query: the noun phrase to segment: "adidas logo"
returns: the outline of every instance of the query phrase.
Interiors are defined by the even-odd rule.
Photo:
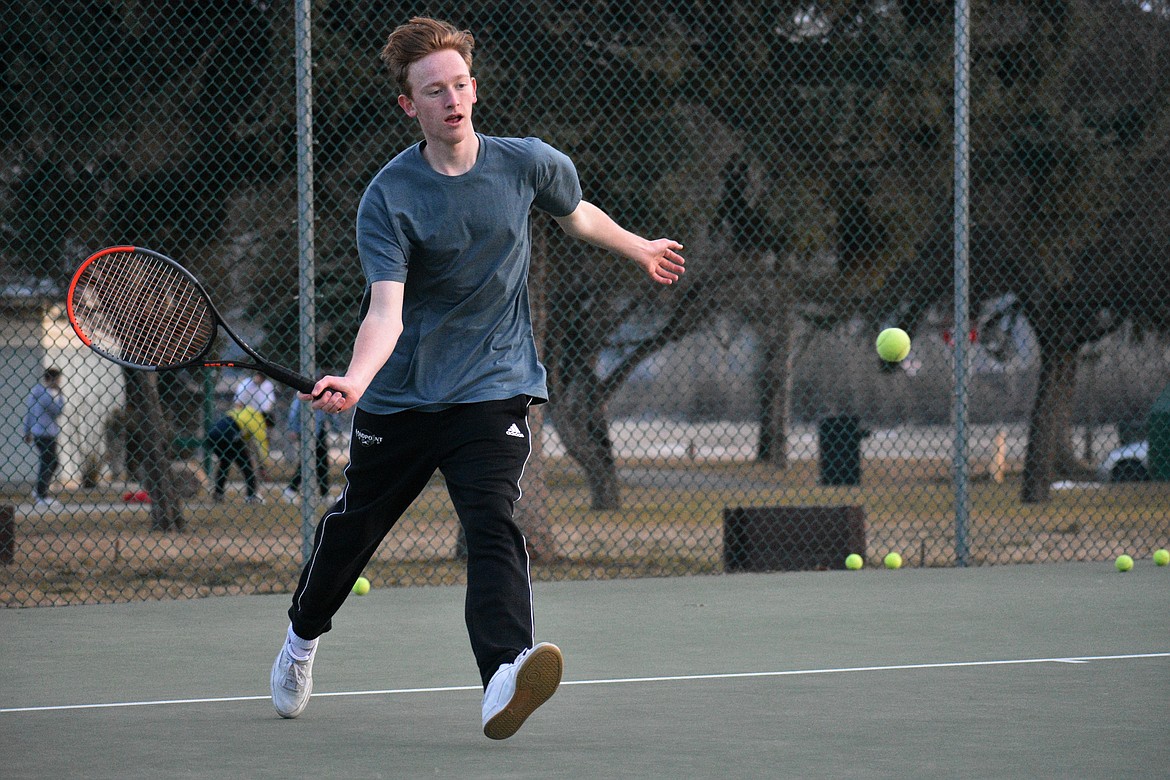
[[[506,435],[514,437],[525,438],[525,435],[514,422],[506,431]]]

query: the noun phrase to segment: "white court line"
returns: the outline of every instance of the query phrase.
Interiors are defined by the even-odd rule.
[[[612,685],[617,684],[805,676],[850,673],[943,669],[1049,664],[1085,664],[1096,661],[1105,661],[1170,658],[1170,652],[1144,653],[1116,655],[925,663],[758,672],[720,673],[562,681],[561,686]],[[84,704],[0,708],[0,714],[93,709],[108,709],[163,705],[258,701],[270,700],[270,695],[261,695],[202,698],[156,700]],[[314,698],[452,692],[461,691],[482,691],[480,685],[312,693]]]

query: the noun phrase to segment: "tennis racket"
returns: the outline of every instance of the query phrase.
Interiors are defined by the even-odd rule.
[[[197,366],[256,370],[305,394],[311,393],[316,381],[265,359],[226,324],[198,279],[175,261],[153,250],[130,246],[116,246],[100,250],[86,259],[73,275],[67,295],[67,315],[79,339],[104,358],[129,368],[158,371]],[[249,363],[208,359],[220,327],[256,362]]]

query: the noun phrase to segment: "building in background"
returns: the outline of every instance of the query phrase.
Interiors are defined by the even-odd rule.
[[[25,399],[45,368],[52,365],[60,368],[68,402],[65,412],[60,418],[61,434],[58,439],[60,464],[57,481],[66,488],[81,484],[87,463],[105,465],[104,427],[110,411],[123,405],[124,392],[121,369],[87,349],[74,335],[57,294],[52,290],[13,285],[0,289],[0,366],[5,367],[0,373],[0,491],[20,495],[30,491],[36,475],[36,451],[24,441],[21,428]]]

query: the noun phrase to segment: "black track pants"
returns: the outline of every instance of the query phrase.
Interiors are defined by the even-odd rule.
[[[316,528],[314,550],[301,575],[289,613],[294,632],[309,640],[331,629],[332,619],[382,540],[438,469],[442,474],[466,536],[468,556],[465,616],[472,649],[485,685],[500,664],[507,663],[533,643],[532,595],[525,539],[513,519],[513,506],[520,496],[519,483],[531,449],[527,419],[527,396],[504,400],[460,405],[438,412],[407,411],[384,416],[355,412],[350,448],[350,462],[345,471],[347,483],[339,500],[323,515]]]

